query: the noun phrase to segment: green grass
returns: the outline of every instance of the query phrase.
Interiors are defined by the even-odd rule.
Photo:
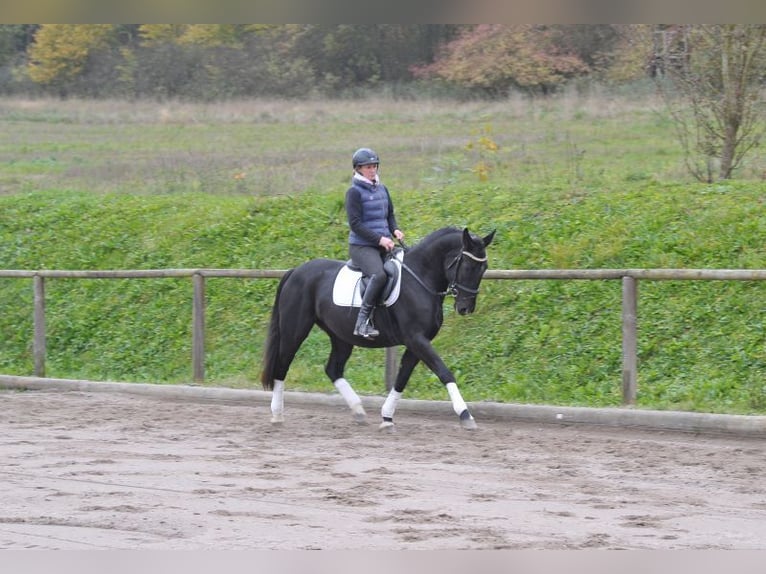
[[[313,257],[346,258],[346,227],[342,201],[350,174],[350,153],[368,144],[383,156],[382,174],[394,196],[399,219],[411,243],[443,225],[465,225],[482,234],[498,229],[489,260],[492,269],[619,268],[763,268],[766,225],[762,156],[753,156],[735,181],[704,185],[686,178],[671,126],[650,102],[565,100],[451,104],[431,102],[243,102],[207,106],[0,100],[0,211],[0,269],[289,268]],[[434,344],[456,374],[465,399],[596,406],[619,405],[621,398],[621,286],[619,281],[486,281],[474,316],[458,317],[445,302],[445,324]],[[760,282],[639,282],[639,407],[734,413],[766,413],[766,339],[763,303],[766,287]],[[183,279],[101,280],[47,280],[48,375],[57,377],[178,383],[191,380],[191,281]],[[257,388],[261,348],[276,285],[275,279],[208,279],[206,376],[209,384]],[[0,279],[0,373],[31,375],[32,289],[30,279]],[[315,329],[302,348],[288,378],[288,389],[332,391],[322,371],[329,348],[325,334]],[[383,393],[383,350],[356,349],[346,373],[361,394]],[[411,398],[447,398],[434,376],[419,365],[405,395]]]

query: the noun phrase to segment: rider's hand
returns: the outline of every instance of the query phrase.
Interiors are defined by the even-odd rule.
[[[379,240],[379,245],[385,249],[386,251],[390,251],[394,249],[395,245],[392,239],[388,237],[384,236]]]
[[[404,236],[404,234],[401,230],[397,229],[395,230],[394,230],[393,234],[396,239],[400,241],[403,240]]]

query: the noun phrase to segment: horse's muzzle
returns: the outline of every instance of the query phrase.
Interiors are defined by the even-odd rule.
[[[471,298],[463,301],[457,300],[456,299],[454,307],[459,315],[465,315],[469,314],[473,312],[475,308],[475,299]]]

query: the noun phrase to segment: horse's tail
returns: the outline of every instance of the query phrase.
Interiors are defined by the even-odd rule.
[[[274,386],[275,370],[277,367],[280,348],[280,296],[284,285],[294,270],[287,271],[280,281],[277,290],[271,315],[269,329],[264,348],[261,378],[262,385],[265,390],[273,390]]]

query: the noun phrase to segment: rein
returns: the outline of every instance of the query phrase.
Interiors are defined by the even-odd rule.
[[[446,296],[449,292],[449,287],[447,291],[439,292],[435,291],[425,284],[423,280],[408,266],[403,262],[401,264],[402,268],[409,272],[412,277],[427,291],[432,295],[437,296]]]

